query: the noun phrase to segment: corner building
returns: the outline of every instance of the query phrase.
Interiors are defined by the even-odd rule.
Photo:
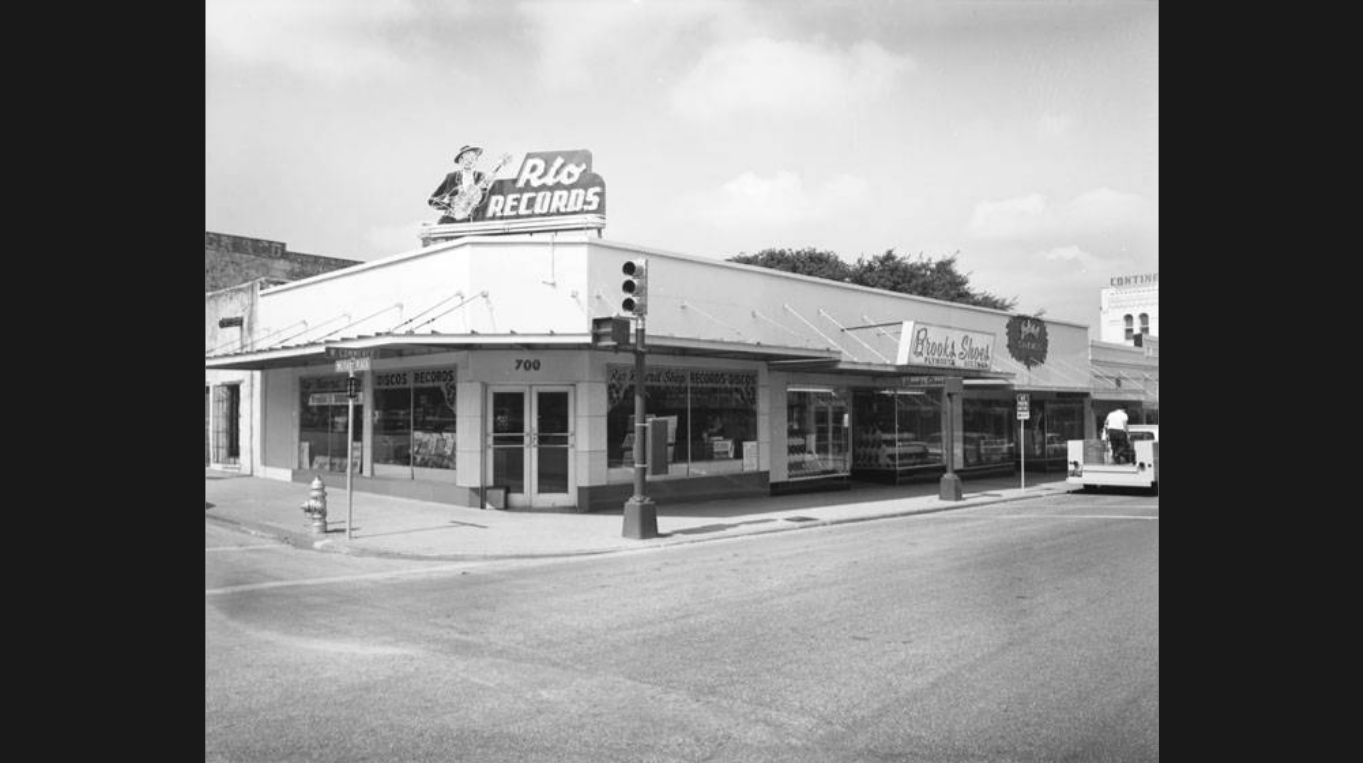
[[[592,320],[619,315],[624,262],[647,260],[647,495],[660,502],[759,494],[809,487],[935,479],[944,472],[944,432],[960,475],[1011,472],[1026,458],[1025,469],[1063,468],[1065,440],[1093,435],[1087,327],[1032,318],[1044,344],[1041,357],[1015,360],[1008,324],[1017,315],[605,240],[599,233],[604,218],[587,215],[556,220],[556,231],[468,233],[443,239],[435,227],[422,233],[423,248],[257,291],[252,335],[276,338],[284,326],[312,327],[280,344],[252,340],[247,350],[207,355],[207,369],[260,371],[253,474],[304,483],[319,475],[331,486],[344,486],[347,452],[353,453],[355,489],[469,506],[562,511],[616,510],[632,494],[635,378],[631,349],[593,346]],[[353,444],[347,444],[346,376],[334,357],[346,353],[370,356],[354,407]],[[1029,396],[1030,420],[1016,419],[1018,392]],[[961,379],[962,394],[945,397],[948,379]]]

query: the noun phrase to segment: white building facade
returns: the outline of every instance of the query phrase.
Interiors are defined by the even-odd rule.
[[[1159,333],[1159,302],[1158,273],[1113,277],[1109,286],[1100,291],[1100,342],[1133,345],[1136,335],[1157,337]]]
[[[255,475],[304,482],[316,475],[343,483],[347,454],[353,459],[355,488],[471,506],[504,496],[508,508],[584,511],[618,507],[633,492],[633,352],[592,345],[592,320],[620,314],[622,267],[626,261],[647,262],[647,393],[649,494],[659,500],[764,493],[808,481],[928,479],[943,474],[942,433],[949,430],[959,472],[1012,471],[1019,458],[1063,460],[1063,440],[1083,436],[1090,419],[1087,327],[1032,318],[1031,337],[1044,339],[1044,358],[1011,358],[1010,314],[605,240],[590,226],[541,233],[466,235],[376,261],[260,290],[254,297],[253,336],[279,336],[285,327],[306,327],[283,341],[249,339],[235,346],[252,349],[209,354],[210,371],[256,371],[254,448],[243,454]],[[352,423],[335,354],[368,354]],[[1017,392],[1029,393],[1031,418],[1022,437],[1015,414]],[[958,405],[946,406],[942,390],[948,377],[965,379]]]

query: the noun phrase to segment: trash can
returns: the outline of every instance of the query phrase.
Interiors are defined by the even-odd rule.
[[[484,509],[489,509],[506,510],[506,504],[507,486],[488,486],[484,488]]]

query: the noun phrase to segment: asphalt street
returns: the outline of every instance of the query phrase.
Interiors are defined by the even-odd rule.
[[[1158,759],[1158,496],[1068,494],[974,508],[572,559],[448,563],[314,553],[216,528],[206,529],[206,760],[735,761],[1141,761]]]

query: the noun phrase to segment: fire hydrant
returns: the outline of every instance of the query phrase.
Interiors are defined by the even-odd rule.
[[[309,499],[301,504],[301,508],[311,521],[312,530],[314,534],[323,535],[327,532],[326,521],[327,510],[326,505],[326,491],[324,483],[319,477],[315,477],[310,486],[310,492]]]

